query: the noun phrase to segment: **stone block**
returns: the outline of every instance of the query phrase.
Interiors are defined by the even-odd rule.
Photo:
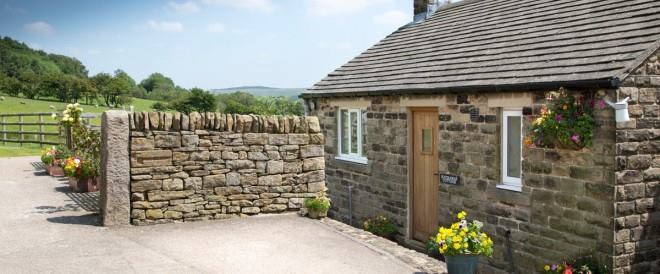
[[[320,145],[306,145],[304,146],[300,146],[300,156],[303,158],[319,157],[323,157],[324,155],[324,146]]]
[[[235,172],[231,172],[226,174],[226,185],[229,186],[237,186],[241,185],[241,181],[240,180],[241,175],[239,173]]]
[[[227,164],[227,168],[235,170],[249,169],[253,169],[255,168],[255,164],[253,161],[249,160],[231,160],[226,162]]]
[[[184,188],[184,184],[183,180],[176,178],[178,179],[169,179],[163,180],[162,185],[162,189],[165,191],[170,191],[183,190]]]
[[[324,136],[322,133],[316,133],[314,134],[309,134],[309,144],[321,145],[325,145]]]
[[[269,160],[269,158],[267,154],[263,152],[255,152],[250,151],[248,154],[247,158],[250,160],[257,161],[265,161]]]
[[[199,152],[194,152],[190,154],[190,160],[193,161],[206,161],[210,160],[210,152],[208,151],[197,151]]]
[[[102,114],[101,171],[101,178],[105,183],[101,187],[99,204],[101,211],[103,225],[107,226],[126,225],[130,224],[130,172],[131,170],[129,153],[130,135],[130,125],[128,112],[122,111],[107,111]]]
[[[203,189],[203,179],[199,177],[192,177],[184,179],[184,188],[187,190],[199,190]]]
[[[277,186],[282,185],[283,180],[281,175],[267,175],[269,176],[264,176],[258,177],[258,185],[265,186]]]
[[[131,150],[134,151],[152,150],[156,147],[155,146],[153,138],[149,137],[145,138],[137,138],[133,137],[135,138],[131,138]]]
[[[187,147],[194,147],[198,146],[200,140],[198,135],[194,135],[183,135],[182,138],[182,146]]]
[[[260,208],[256,207],[246,207],[241,209],[241,213],[248,214],[256,214],[260,213]]]
[[[325,183],[324,181],[322,181],[318,182],[308,183],[307,190],[309,192],[315,193],[317,192],[321,192],[326,190]]]
[[[250,185],[257,185],[258,181],[258,179],[257,174],[253,173],[243,173],[240,178],[241,184],[241,185],[245,186]]]
[[[286,134],[269,134],[268,137],[268,144],[271,145],[287,145],[289,136]]]
[[[289,134],[288,137],[289,138],[288,143],[291,145],[304,145],[309,144],[309,139],[310,139],[308,134]]]
[[[172,165],[172,151],[168,150],[151,150],[149,151],[137,151],[131,153],[131,158],[130,162],[132,167],[147,167],[168,166]]]
[[[325,168],[325,162],[323,157],[317,157],[315,158],[307,158],[303,160],[303,171],[307,171],[322,170]]]
[[[166,201],[178,199],[183,199],[194,194],[194,190],[174,191],[161,191],[155,190],[157,191],[150,191],[147,193],[148,201]]]
[[[287,210],[287,205],[281,204],[270,204],[261,208],[261,212],[266,213],[270,213],[281,212]]]
[[[176,148],[181,147],[181,137],[177,135],[164,135],[160,134],[155,136],[155,147],[158,148]]]
[[[143,192],[153,190],[158,190],[162,189],[162,181],[160,180],[146,180],[144,181],[137,181],[131,182],[131,191],[134,192]]]
[[[243,190],[242,189],[240,186],[232,186],[228,187],[219,187],[214,189],[215,194],[225,196],[232,195],[241,194]]]
[[[245,145],[263,145],[268,144],[269,138],[268,134],[264,133],[246,133],[244,134],[243,135],[243,141]]]
[[[131,202],[132,207],[136,209],[152,209],[165,208],[170,203],[166,202],[155,202],[141,201]]]
[[[287,205],[289,209],[297,209],[302,208],[305,198],[289,198],[288,204]]]
[[[292,162],[284,162],[283,167],[283,172],[286,173],[301,173],[303,170],[303,162],[301,161],[294,161]]]
[[[164,216],[162,210],[158,209],[150,209],[146,210],[146,218],[149,219],[153,220],[158,219],[163,219]]]
[[[223,151],[222,154],[222,159],[227,160],[234,160],[239,159],[239,157],[238,153],[230,151]]]
[[[146,219],[146,214],[145,210],[139,209],[132,209],[131,212],[131,219],[137,219],[142,220]]]
[[[255,194],[237,194],[233,195],[229,195],[228,198],[230,200],[254,200],[259,199],[259,195]]]
[[[309,117],[305,117],[305,121],[307,124],[309,133],[320,133],[321,131],[321,129],[318,117],[312,116],[307,116]]]
[[[284,162],[280,160],[281,161],[276,160],[272,160],[267,162],[267,166],[266,173],[271,174],[280,174],[284,172]]]
[[[218,174],[220,175],[215,175],[205,176],[203,179],[203,188],[206,189],[213,189],[217,187],[226,186],[226,175],[224,174]]]

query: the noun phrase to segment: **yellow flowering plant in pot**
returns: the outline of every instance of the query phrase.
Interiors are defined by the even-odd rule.
[[[468,214],[464,211],[457,213],[458,222],[454,223],[449,228],[440,227],[436,240],[440,254],[444,255],[449,274],[457,273],[466,274],[475,273],[477,267],[479,256],[484,256],[491,257],[493,253],[493,243],[490,237],[486,233],[482,232],[483,223],[475,220],[471,221],[466,220]]]

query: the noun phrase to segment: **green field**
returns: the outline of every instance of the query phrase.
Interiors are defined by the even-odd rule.
[[[33,100],[17,97],[11,97],[4,95],[0,95],[4,97],[4,101],[0,97],[0,114],[15,113],[34,113],[38,112],[59,113],[65,108],[68,103],[64,103],[53,100]],[[4,143],[0,142],[0,157],[24,156],[31,155],[38,155],[40,150],[40,146],[35,144],[24,144]],[[100,113],[111,108],[103,106],[98,106],[81,104],[84,113],[92,113],[97,114],[97,118],[90,121],[93,125],[100,125]],[[150,111],[154,101],[135,98],[132,103],[135,111]],[[22,131],[38,131],[38,126],[24,126]],[[45,126],[44,130],[50,132],[58,132],[57,126]],[[11,131],[19,131],[19,126],[6,126],[4,130]],[[25,117],[23,122],[36,122],[38,117]],[[6,122],[18,122],[18,118],[13,117],[6,118]],[[52,141],[58,141],[57,136],[46,136],[46,139]],[[20,136],[13,134],[8,134],[8,138],[17,140]],[[55,122],[51,117],[44,117],[44,122]],[[26,136],[26,138],[35,138],[35,136]]]

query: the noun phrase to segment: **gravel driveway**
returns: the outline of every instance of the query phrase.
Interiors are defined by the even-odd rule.
[[[92,195],[78,195],[69,193],[66,181],[54,179],[35,169],[32,162],[39,162],[37,157],[0,158],[0,184],[2,196],[0,200],[0,273],[7,273],[204,273],[421,273],[421,266],[439,269],[445,267],[423,255],[377,239],[364,240],[370,236],[356,237],[361,232],[352,228],[331,221],[321,222],[292,215],[285,215],[238,218],[222,221],[162,225],[143,227],[104,228],[99,226]],[[408,257],[400,258],[401,253]]]

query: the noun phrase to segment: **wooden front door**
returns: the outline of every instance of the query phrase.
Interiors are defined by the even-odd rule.
[[[412,113],[413,131],[411,135],[412,139],[412,171],[412,235],[415,240],[426,242],[429,238],[437,233],[438,203],[438,155],[437,151],[438,133],[438,112],[437,108],[431,108],[427,109],[413,109]]]

